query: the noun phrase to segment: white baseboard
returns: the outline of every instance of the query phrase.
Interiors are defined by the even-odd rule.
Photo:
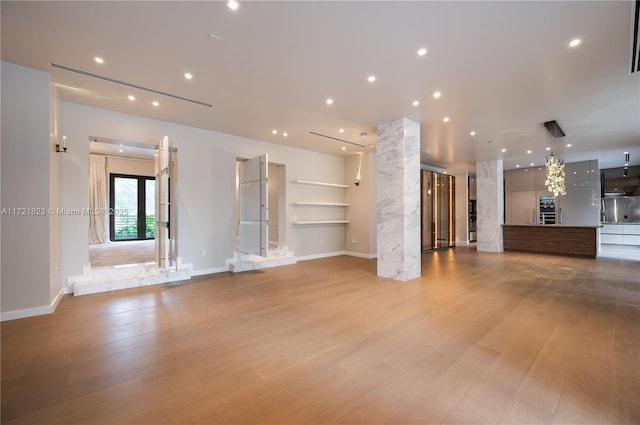
[[[324,253],[319,254],[315,254],[304,256],[300,256],[296,257],[298,261],[302,261],[318,259],[332,257],[337,256],[346,255],[346,251],[338,251],[334,252]]]
[[[345,255],[361,258],[368,259],[372,259],[377,258],[377,254],[367,254],[359,253],[355,252],[345,251]]]
[[[228,265],[220,267],[207,269],[193,270],[192,272],[192,276],[200,276],[205,275],[231,271],[230,270]]]
[[[63,288],[61,289],[56,296],[49,305],[5,312],[0,313],[0,320],[1,322],[14,320],[53,313],[64,294]]]
[[[54,299],[51,304],[52,309],[52,313],[54,312],[62,298],[65,294],[66,293],[64,288],[61,288],[60,290]]]

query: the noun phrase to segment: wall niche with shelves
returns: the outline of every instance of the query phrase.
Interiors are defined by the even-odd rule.
[[[321,199],[300,199],[293,202],[293,205],[298,209],[300,219],[292,221],[296,225],[314,225],[337,224],[347,224],[350,222],[345,219],[345,211],[349,204],[344,202],[344,194],[343,189],[349,188],[349,185],[326,182],[306,180],[292,180],[294,184],[317,186],[326,188]]]

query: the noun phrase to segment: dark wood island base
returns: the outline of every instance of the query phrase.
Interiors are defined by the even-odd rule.
[[[598,226],[576,226],[554,225],[503,225],[503,245],[505,251],[522,251],[552,254],[595,258],[597,254],[597,230]]]

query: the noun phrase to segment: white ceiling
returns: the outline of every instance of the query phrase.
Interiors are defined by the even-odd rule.
[[[542,122],[556,119],[567,135],[565,142],[574,145],[564,153],[567,162],[598,158],[603,169],[623,165],[625,151],[631,152],[631,163],[640,165],[640,74],[628,75],[632,1],[482,2],[242,2],[235,13],[222,2],[207,1],[187,2],[17,2],[1,1],[2,60],[51,72],[64,100],[337,155],[349,154],[362,148],[309,134],[313,131],[367,146],[374,143],[377,124],[405,115],[421,124],[421,160],[450,170],[471,169],[478,160],[504,158],[505,169],[543,163],[548,138]],[[50,62],[215,105],[211,108],[50,67]],[[570,49],[568,42],[579,36],[582,45]],[[415,53],[422,46],[429,50],[422,58]],[[105,64],[94,63],[93,56],[103,56]],[[194,79],[188,82],[182,74],[192,72]],[[366,81],[371,73],[378,78],[373,84]],[[432,97],[435,90],[443,92],[440,100]],[[137,96],[135,103],[126,99],[129,93]],[[329,96],[335,100],[332,106],[324,102]],[[161,102],[159,107],[150,106],[153,99]]]

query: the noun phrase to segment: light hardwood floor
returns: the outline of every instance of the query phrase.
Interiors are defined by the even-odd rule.
[[[2,323],[2,424],[151,424],[172,423],[295,424],[570,423],[575,424],[640,423],[640,262],[582,259],[516,253],[488,254],[461,247],[423,256],[423,278],[403,283],[375,277],[375,262],[346,256],[303,262],[296,265],[239,274],[224,273],[183,283],[79,297],[65,296],[55,314]]]

